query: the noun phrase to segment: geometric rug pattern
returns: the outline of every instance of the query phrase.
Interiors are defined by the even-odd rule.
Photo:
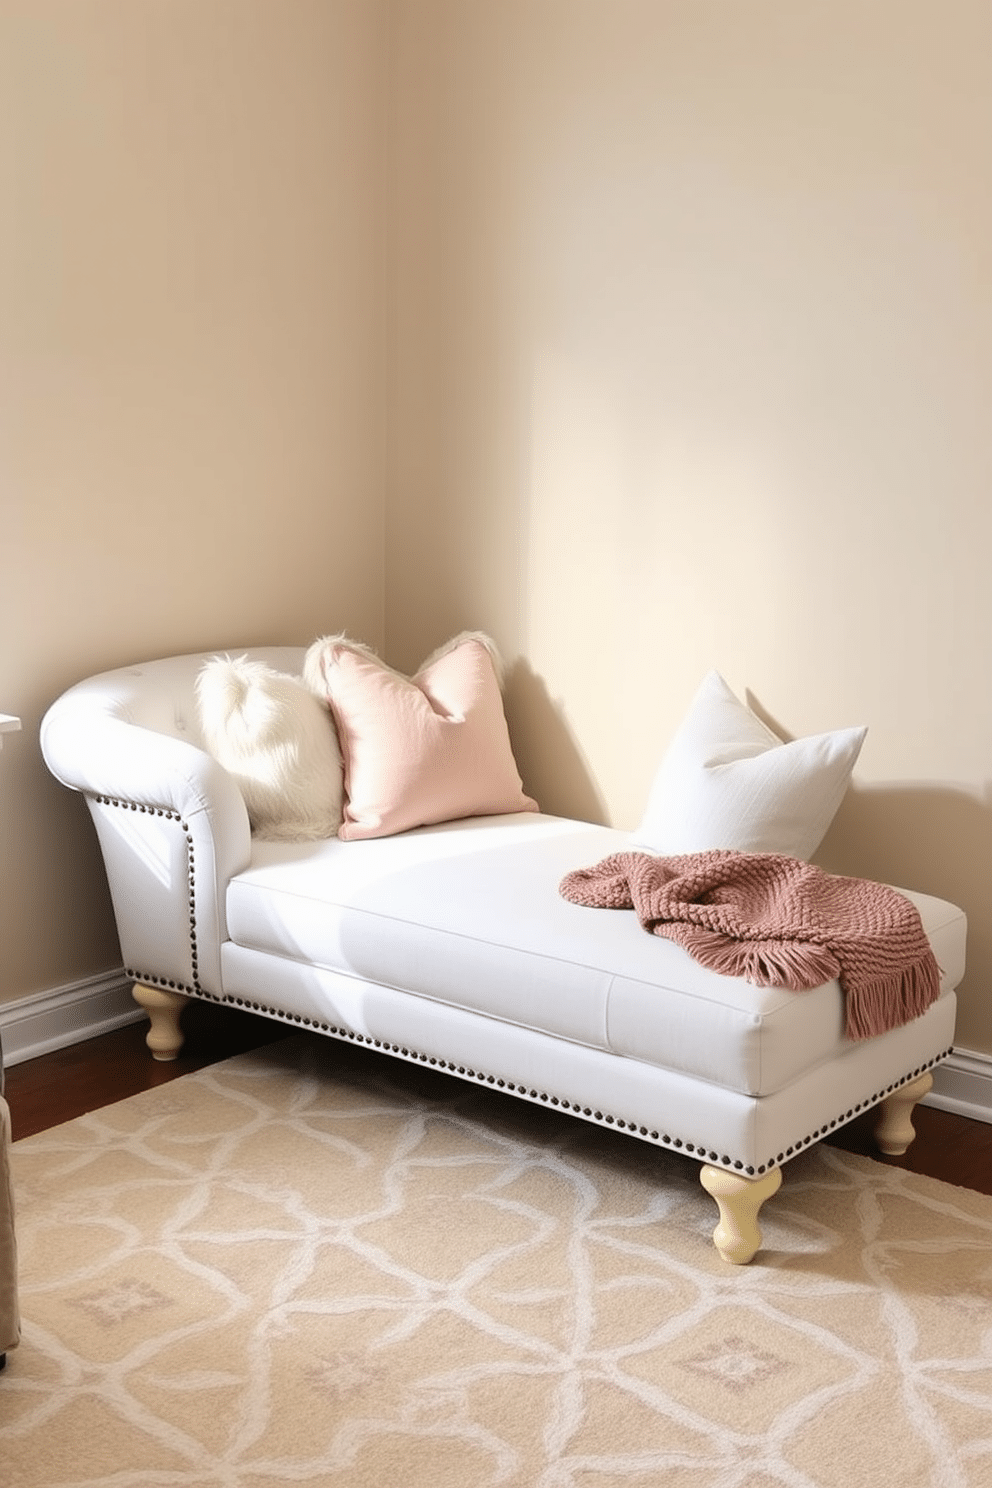
[[[7,1488],[273,1488],[302,1483],[351,1488],[978,1488],[992,1485],[992,1199],[823,1145],[788,1164],[782,1189],[762,1210],[763,1250],[747,1268],[724,1264],[710,1241],[718,1213],[690,1159],[429,1070],[314,1035],[299,1035],[189,1075],[14,1145],[23,1337],[0,1380],[0,1483]]]

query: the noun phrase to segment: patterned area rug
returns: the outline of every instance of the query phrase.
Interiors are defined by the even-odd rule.
[[[368,1051],[304,1034],[178,1080],[14,1146],[25,1338],[0,1379],[0,1482],[7,1488],[264,1488],[296,1483],[375,1488],[974,1488],[992,1483],[992,1199],[821,1146],[796,1159],[763,1214],[765,1248],[749,1268],[726,1266],[710,1244],[717,1215],[691,1160]]]

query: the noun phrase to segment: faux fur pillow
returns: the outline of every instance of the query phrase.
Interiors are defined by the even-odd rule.
[[[300,679],[273,670],[256,660],[216,657],[202,667],[196,682],[196,695],[205,747],[236,780],[242,792],[254,835],[266,840],[308,840],[334,836],[341,822],[343,770],[336,732],[326,707]]]
[[[433,654],[412,679],[389,668],[366,647],[340,636],[320,639],[308,651],[303,671],[306,684],[328,700],[337,726],[344,761],[345,801],[339,836],[346,840],[382,837],[417,827],[465,817],[538,810],[535,802],[525,795],[512,752],[502,704],[498,655],[491,639],[478,633],[463,633]]]

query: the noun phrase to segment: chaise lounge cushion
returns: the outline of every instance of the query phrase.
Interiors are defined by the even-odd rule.
[[[626,833],[532,813],[445,824],[374,843],[327,842],[290,850],[277,844],[256,844],[251,866],[232,880],[227,899],[228,930],[234,946],[415,994],[447,1006],[476,1010],[493,1019],[680,1072],[750,1095],[766,1095],[846,1049],[842,993],[836,980],[807,993],[760,987],[704,969],[678,946],[640,930],[633,911],[591,911],[562,900],[557,887],[565,874],[630,846]],[[964,917],[956,907],[928,896],[912,893],[948,986],[954,987],[963,970]]]

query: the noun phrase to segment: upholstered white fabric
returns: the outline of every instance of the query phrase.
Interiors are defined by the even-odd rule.
[[[914,894],[944,974],[942,995],[923,1017],[878,1038],[851,1045],[842,1038],[840,990],[832,983],[804,995],[758,988],[705,971],[676,946],[643,931],[632,912],[587,910],[561,900],[557,886],[565,871],[595,862],[630,841],[609,829],[527,813],[446,824],[375,841],[279,843],[252,841],[245,804],[229,774],[205,752],[196,724],[193,684],[207,653],[122,668],[78,685],[51,707],[42,727],[42,748],[52,773],[85,796],[99,832],[126,965],[140,982],[245,1006],[350,1039],[367,1040],[399,1057],[433,1062],[468,1079],[484,1081],[752,1174],[786,1157],[946,1056],[953,1042],[955,987],[963,968],[965,917],[945,902]],[[299,675],[303,648],[272,648],[248,653],[275,669]]]
[[[415,1058],[458,1075],[506,1088],[512,1094],[600,1122],[725,1165],[756,1171],[783,1161],[902,1082],[909,1072],[928,1067],[954,1043],[955,995],[948,992],[920,1019],[877,1040],[848,1044],[841,1055],[814,1066],[773,1094],[759,1099],[677,1070],[663,1070],[644,1060],[617,1055],[465,1009],[227,943],[222,952],[228,995],[244,1007],[275,1010],[313,1027],[360,1039],[400,1057]]]
[[[771,1094],[814,1065],[846,1051],[841,991],[836,981],[804,993],[760,987],[706,970],[677,945],[643,931],[633,912],[585,909],[564,901],[556,889],[564,874],[630,846],[625,834],[607,828],[536,815],[514,815],[419,830],[378,844],[320,843],[303,856],[266,843],[256,845],[251,866],[231,880],[226,919],[234,944],[388,986],[700,1078],[752,1095]],[[912,895],[935,945],[948,991],[963,971],[963,916],[956,907],[928,896]]]
[[[114,905],[124,965],[134,974],[153,975],[157,983],[221,992],[219,945],[226,936],[223,896],[217,889],[250,861],[250,826],[244,799],[230,775],[205,750],[199,727],[194,688],[199,671],[213,653],[198,653],[154,661],[105,673],[74,685],[48,710],[41,727],[41,748],[49,769],[63,783],[84,792],[98,834]],[[253,649],[251,656],[278,670],[299,673],[303,648]]]

